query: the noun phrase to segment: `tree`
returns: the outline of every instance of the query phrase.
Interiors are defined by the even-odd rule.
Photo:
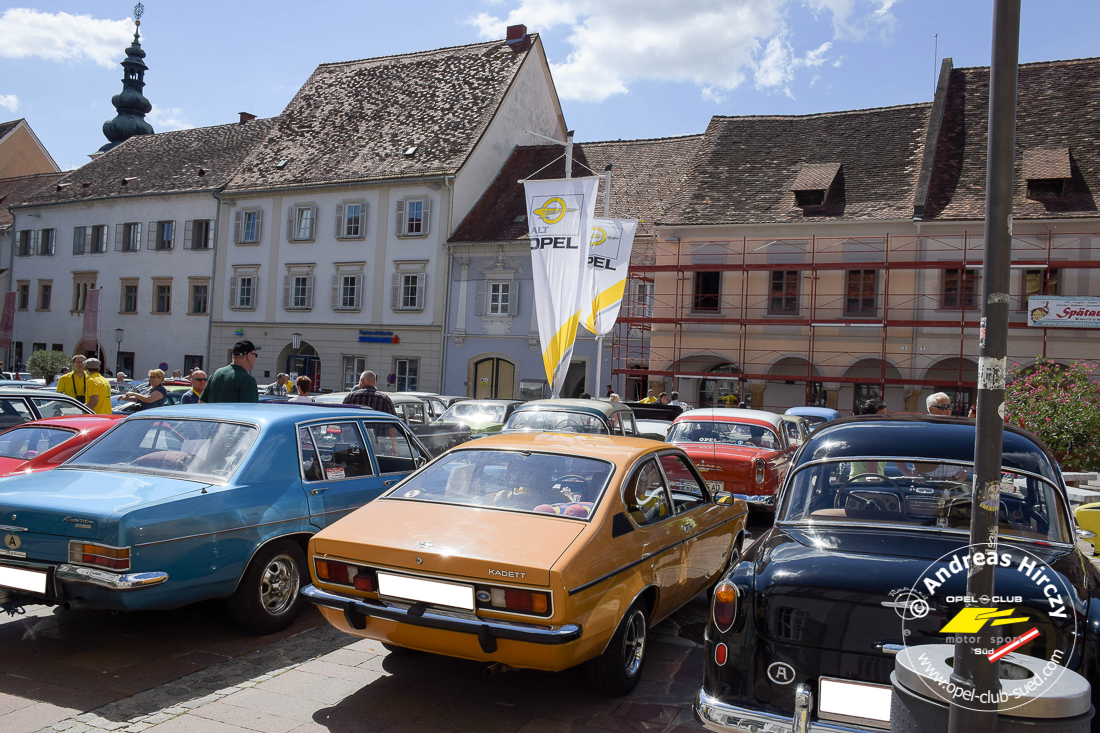
[[[60,374],[70,370],[71,357],[63,352],[40,350],[34,352],[27,361],[27,369],[34,377],[45,380],[48,385]]]
[[[1092,471],[1100,469],[1100,389],[1091,379],[1087,365],[1079,361],[1067,368],[1044,357],[1039,357],[1034,366],[1023,368],[1016,364],[1006,389],[1005,422],[1029,431],[1042,440],[1055,455],[1064,470]]]

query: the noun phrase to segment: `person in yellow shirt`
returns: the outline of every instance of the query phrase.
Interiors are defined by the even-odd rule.
[[[639,401],[642,404],[651,404],[657,402],[657,398],[653,389],[648,389],[647,397]]]
[[[87,392],[88,398],[86,404],[98,414],[111,414],[112,410],[110,397],[111,393],[110,385],[106,378],[101,375],[101,363],[97,358],[86,359],[85,367],[88,374],[87,383]]]
[[[85,369],[86,356],[82,355],[77,355],[72,358],[73,370],[59,378],[56,391],[69,396],[85,404],[88,402],[88,375]]]

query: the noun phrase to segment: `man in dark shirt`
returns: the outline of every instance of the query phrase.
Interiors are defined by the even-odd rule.
[[[208,382],[206,373],[202,370],[196,369],[191,373],[190,378],[192,385],[191,389],[186,392],[181,399],[181,404],[196,404],[200,402],[200,397]]]
[[[250,340],[240,340],[232,347],[233,363],[219,369],[210,376],[200,399],[200,403],[258,403],[258,392],[256,379],[249,373],[255,365],[260,347],[255,346]]]
[[[362,372],[360,377],[359,388],[348,394],[345,398],[343,404],[351,404],[363,406],[391,414],[398,415],[389,396],[376,390],[376,374],[370,370]]]

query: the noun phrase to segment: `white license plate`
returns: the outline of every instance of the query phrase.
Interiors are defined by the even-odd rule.
[[[474,610],[474,590],[472,586],[440,582],[378,572],[379,595],[399,599],[415,601],[470,610]]]
[[[720,492],[724,491],[724,482],[720,481],[706,481],[707,485],[709,489],[713,492]]]
[[[890,686],[841,680],[822,677],[819,683],[819,693],[818,714],[823,718],[852,722],[858,719],[876,727],[889,728],[892,691]]]
[[[46,592],[47,573],[0,566],[0,587],[4,587],[38,593],[42,594]]]

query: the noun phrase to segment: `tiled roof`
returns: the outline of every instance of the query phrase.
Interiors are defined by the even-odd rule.
[[[789,189],[793,191],[805,191],[828,190],[831,186],[842,165],[838,163],[805,163]]]
[[[271,133],[246,161],[230,184],[229,191],[301,186],[310,184],[449,174],[459,170],[488,126],[536,39],[533,34],[528,40],[512,46],[496,41],[394,56],[320,65],[285,109]],[[286,159],[284,168],[275,166]]]
[[[132,137],[103,155],[68,173],[53,186],[26,197],[20,202],[39,205],[144,194],[163,194],[216,189],[224,185],[247,154],[268,132],[277,118],[254,120],[245,124],[231,124]]]
[[[1022,173],[1023,177],[1028,180],[1039,179],[1063,179],[1072,177],[1069,148],[1037,148],[1023,150]]]
[[[35,175],[7,178],[0,178],[0,230],[11,225],[13,218],[8,208],[14,202],[25,199],[40,189],[51,185],[66,174],[62,173],[44,173]]]
[[[609,214],[614,218],[639,218],[638,236],[654,234],[653,224],[684,177],[687,164],[703,136],[693,136],[645,140],[610,141],[574,144],[572,174],[577,177],[603,173],[606,165],[612,164],[612,194]],[[522,146],[515,148],[498,175],[449,240],[456,243],[503,241],[525,239],[528,235],[524,189],[518,181],[526,178],[545,179],[562,177],[564,173],[562,146]],[[597,216],[603,213],[601,197],[596,206]]]
[[[1013,217],[1018,219],[1097,217],[1096,192],[1100,191],[1100,63],[1100,58],[1083,59],[1025,64],[1019,66],[1016,135],[1016,158]],[[959,68],[951,72],[925,219],[952,220],[981,220],[984,216],[988,134],[989,67]],[[1024,165],[1032,162],[1036,150],[1068,149],[1070,171],[1063,198],[1028,200]]]
[[[15,120],[6,122],[0,122],[0,140],[6,135],[13,129],[21,122],[23,118]]]
[[[673,225],[774,223],[808,221],[911,219],[931,103],[801,116],[713,117],[686,175],[686,180],[659,223]],[[842,167],[825,206],[806,211],[796,206],[792,188],[806,164],[826,162]]]

